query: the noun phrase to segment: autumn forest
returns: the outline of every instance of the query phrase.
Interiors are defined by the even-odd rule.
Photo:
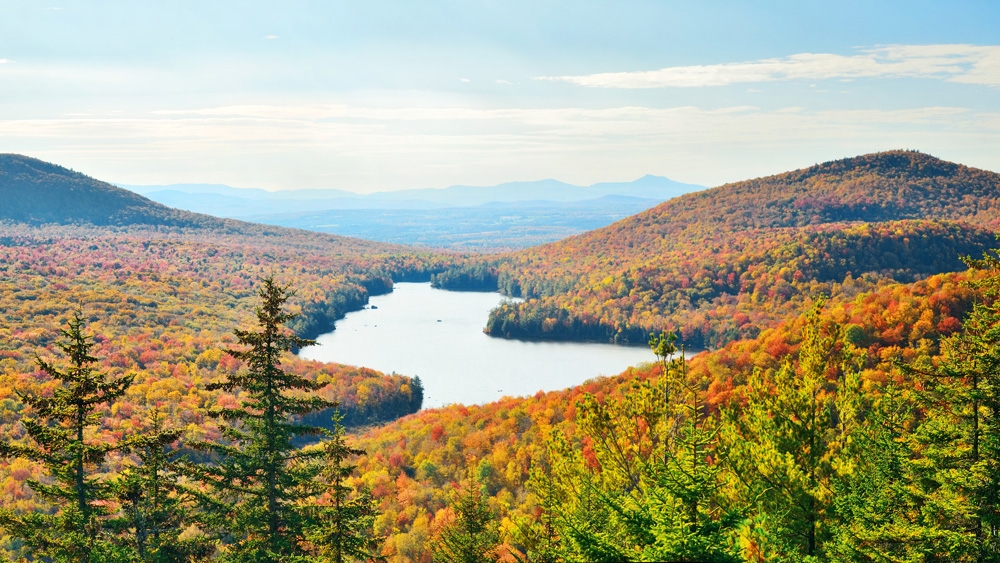
[[[0,155],[0,545],[10,561],[136,562],[151,561],[392,561],[981,562],[1000,561],[1000,254],[1000,175],[910,151],[891,151],[850,158],[683,195],[600,229],[528,249],[496,254],[460,253],[388,244],[219,218],[173,209],[75,171],[20,155]],[[498,291],[510,297],[481,321],[492,338],[606,342],[649,348],[648,362],[568,389],[480,404],[424,409],[420,378],[355,366],[302,360],[296,353],[343,318],[402,281],[428,281],[445,290]]]

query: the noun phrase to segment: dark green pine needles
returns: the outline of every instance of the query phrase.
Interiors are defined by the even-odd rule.
[[[40,358],[35,358],[41,371],[61,383],[49,397],[19,394],[20,398],[35,414],[35,418],[25,418],[22,423],[33,444],[0,443],[0,455],[7,458],[20,457],[39,463],[51,478],[45,483],[29,479],[28,484],[34,492],[59,510],[53,514],[37,512],[22,514],[6,511],[0,513],[0,524],[12,536],[21,538],[36,558],[59,561],[115,560],[115,548],[102,523],[108,516],[108,502],[112,496],[111,486],[95,477],[95,469],[102,465],[111,451],[128,448],[128,443],[108,444],[92,439],[89,430],[99,425],[102,417],[98,407],[113,402],[122,396],[134,380],[131,375],[110,380],[93,366],[98,360],[89,353],[94,344],[91,337],[84,334],[81,314],[77,312],[60,334],[67,340],[56,344],[69,358],[69,366],[62,370]]]
[[[240,407],[217,410],[224,422],[221,429],[228,444],[203,443],[198,446],[218,457],[218,464],[189,465],[190,474],[203,484],[199,492],[204,509],[203,523],[209,531],[217,531],[223,541],[223,560],[241,562],[318,561],[320,548],[315,541],[324,537],[316,532],[324,527],[325,513],[314,508],[331,487],[320,478],[328,451],[323,448],[297,448],[295,438],[321,434],[320,428],[295,422],[294,417],[336,405],[309,393],[323,385],[281,370],[281,354],[316,343],[293,335],[284,325],[296,316],[284,311],[283,306],[292,294],[269,276],[258,291],[263,303],[256,310],[258,331],[235,330],[238,341],[246,349],[231,349],[226,352],[245,363],[245,370],[207,388],[233,392],[242,391]]]

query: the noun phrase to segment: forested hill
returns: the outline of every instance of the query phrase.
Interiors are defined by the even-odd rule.
[[[716,188],[679,197],[603,230],[594,231],[584,237],[612,237],[623,229],[638,231],[660,228],[664,232],[680,227],[707,225],[735,228],[792,227],[843,221],[864,221],[869,222],[912,219],[947,219],[965,221],[982,226],[995,227],[1000,221],[1000,174],[945,161],[916,151],[889,151],[829,162],[796,171],[724,185]]]
[[[624,263],[651,256],[680,242],[672,237],[683,233],[689,239],[712,238],[720,232],[765,228],[794,227],[851,221],[878,222],[913,219],[954,220],[994,229],[1000,219],[1000,174],[944,161],[922,153],[910,151],[891,151],[820,164],[806,169],[726,185],[677,197],[649,210],[606,227],[516,255],[529,260],[535,256],[562,255],[589,259],[612,251]]]
[[[941,160],[915,151],[890,151],[825,163],[801,170],[726,185],[677,198],[610,226],[554,243],[490,259],[478,259],[439,275],[435,282],[444,287],[487,288],[495,286],[511,295],[529,298],[527,302],[498,309],[490,317],[486,330],[493,335],[526,338],[615,340],[641,343],[652,329],[680,329],[690,344],[711,347],[738,338],[753,337],[760,329],[801,310],[816,292],[836,292],[848,276],[871,288],[890,281],[909,281],[935,273],[963,268],[956,256],[979,253],[993,243],[993,232],[1000,221],[1000,175]]]
[[[89,224],[97,226],[157,225],[176,227],[223,227],[227,222],[217,218],[169,208],[136,194],[63,167],[26,156],[11,154],[0,154],[0,220],[32,224]]]
[[[129,191],[55,164],[16,154],[0,154],[0,223],[28,226],[55,225],[94,227],[103,232],[146,231],[168,231],[215,240],[221,245],[224,237],[243,237],[241,244],[273,246],[339,255],[360,253],[400,257],[432,254],[402,245],[377,242],[329,234],[223,218],[171,208]],[[396,280],[407,278],[409,274],[396,272]]]

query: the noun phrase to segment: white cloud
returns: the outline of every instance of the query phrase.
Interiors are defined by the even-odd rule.
[[[893,110],[826,110],[792,107],[771,111],[747,105],[710,109],[689,106],[658,108],[634,106],[591,108],[386,107],[304,103],[283,105],[247,105],[106,115],[99,113],[44,119],[0,119],[0,152],[24,152],[88,171],[92,175],[128,183],[160,183],[178,181],[209,181],[260,187],[337,187],[363,190],[465,184],[484,185],[520,178],[554,177],[577,183],[629,178],[652,172],[710,185],[781,171],[829,159],[894,148],[914,148],[969,164],[1000,170],[1000,113],[953,107],[928,107]]]
[[[512,82],[507,80],[501,79],[497,79],[494,81],[496,84],[507,85],[511,85],[514,83]]]
[[[671,67],[650,71],[604,73],[575,76],[544,76],[537,79],[572,83],[588,87],[609,88],[644,88],[721,86],[739,83],[792,80],[854,79],[861,78],[933,78],[968,84],[1000,86],[1000,46],[983,46],[956,44],[940,45],[890,45],[861,50],[857,55],[802,53],[784,57],[745,62]]]
[[[9,62],[12,62],[7,59],[0,59],[0,64],[5,64]]]
[[[264,37],[267,40],[274,40],[279,38],[279,36],[277,35],[268,35]]]
[[[470,83],[471,81],[470,79],[462,77],[461,76],[458,80],[464,83]]]

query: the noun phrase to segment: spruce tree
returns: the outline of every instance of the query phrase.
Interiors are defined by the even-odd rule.
[[[495,563],[501,558],[498,549],[501,542],[501,538],[496,514],[490,507],[483,491],[478,488],[472,488],[466,491],[457,492],[451,503],[451,507],[454,513],[454,520],[442,529],[432,546],[434,563]]]
[[[318,554],[323,560],[335,563],[358,560],[369,560],[376,555],[380,539],[372,535],[375,519],[379,513],[377,503],[368,490],[363,488],[357,490],[347,485],[347,480],[352,476],[356,466],[349,463],[352,457],[365,454],[364,450],[350,447],[346,442],[342,416],[336,409],[333,415],[333,429],[325,434],[325,439],[322,444],[323,456],[316,462],[318,481],[314,486],[323,502],[317,503],[310,499],[306,501],[306,506],[315,513],[312,518],[314,523],[307,531],[307,539],[317,548]]]
[[[533,473],[530,485],[541,500],[543,521],[533,531],[529,557],[569,561],[629,561],[652,560],[729,562],[737,560],[735,544],[736,514],[727,507],[720,493],[723,483],[720,473],[717,420],[705,413],[700,385],[690,382],[682,350],[677,349],[674,335],[651,336],[650,345],[661,364],[662,374],[656,381],[633,381],[619,398],[604,401],[588,395],[577,405],[577,435],[582,437],[587,451],[569,442],[561,432],[553,431],[547,441],[548,456]]]
[[[690,380],[683,346],[677,349],[675,335],[669,332],[650,337],[649,344],[662,368],[661,385],[664,394],[663,461],[648,464],[655,483],[648,491],[646,503],[653,522],[653,543],[643,549],[642,558],[646,560],[725,562],[737,560],[733,534],[738,520],[738,513],[727,507],[720,494],[723,484],[721,475],[718,419],[706,412],[699,383]]]
[[[323,449],[299,450],[293,439],[320,434],[322,429],[295,422],[294,417],[336,405],[306,392],[321,388],[320,384],[280,369],[282,354],[316,343],[292,334],[284,325],[296,316],[283,310],[292,293],[270,276],[263,280],[258,293],[263,303],[256,309],[257,330],[234,330],[241,349],[228,349],[227,353],[245,363],[247,369],[206,387],[242,394],[239,407],[217,409],[222,421],[222,433],[228,444],[199,444],[220,458],[217,464],[187,465],[187,471],[203,484],[200,500],[204,503],[203,525],[221,534],[224,541],[222,557],[225,561],[265,562],[309,561],[316,549],[307,541],[307,531],[315,526],[314,512],[303,504],[316,493],[312,484],[316,475],[315,465],[308,462],[324,455]]]
[[[821,299],[808,313],[797,362],[788,361],[772,375],[756,370],[747,384],[746,405],[734,404],[727,409],[727,461],[739,478],[742,501],[755,513],[748,523],[748,532],[752,542],[768,561],[814,561],[823,559],[825,540],[829,537],[832,518],[831,480],[839,442],[836,420],[836,376],[841,365],[836,346],[839,328],[823,322],[819,314],[824,304]]]
[[[964,317],[961,331],[941,341],[941,360],[934,366],[901,366],[919,384],[918,403],[923,415],[921,423],[911,436],[913,454],[912,473],[908,480],[919,504],[925,525],[922,536],[942,538],[938,550],[943,558],[953,561],[1000,561],[1000,261],[995,254],[985,254],[981,260],[964,259],[972,270],[981,272],[966,283],[978,291],[979,299]]]
[[[90,354],[94,344],[93,337],[85,334],[83,316],[78,311],[60,332],[65,340],[57,342],[59,349],[68,356],[69,364],[64,370],[36,356],[37,365],[44,374],[59,383],[50,397],[17,393],[35,415],[21,421],[30,440],[26,443],[0,442],[0,455],[6,458],[22,457],[40,464],[52,481],[28,480],[28,486],[55,509],[54,513],[17,514],[7,511],[0,513],[0,521],[8,534],[22,539],[35,558],[64,562],[88,562],[124,560],[128,555],[110,541],[107,526],[112,496],[109,486],[96,475],[110,452],[127,449],[128,443],[103,443],[93,438],[91,432],[101,421],[100,406],[112,403],[123,395],[134,379],[133,375],[111,378],[96,367],[98,359]]]
[[[117,530],[119,543],[131,550],[138,561],[156,563],[195,561],[207,558],[215,549],[215,544],[200,536],[185,538],[181,536],[191,523],[190,496],[179,482],[177,463],[171,459],[170,445],[181,436],[178,430],[164,428],[158,410],[153,410],[150,429],[132,440],[133,451],[140,463],[124,470],[113,483],[112,490],[122,510],[112,523]]]

